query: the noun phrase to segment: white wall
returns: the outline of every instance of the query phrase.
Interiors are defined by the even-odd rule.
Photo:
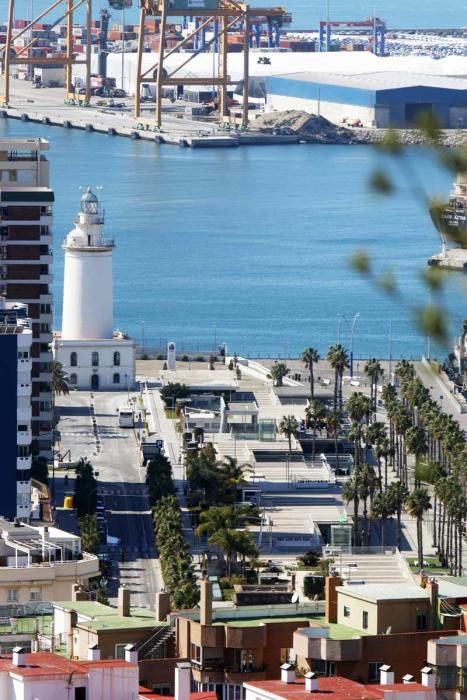
[[[321,101],[318,107],[318,100],[313,100],[270,94],[267,99],[266,110],[270,111],[274,110],[279,111],[295,109],[298,110],[303,110],[312,114],[319,114],[329,120],[337,124],[342,124],[342,119],[353,120],[360,119],[364,126],[371,126],[375,117],[373,108],[342,104]]]
[[[54,342],[54,358],[63,364],[64,370],[69,378],[73,373],[77,378],[77,384],[70,383],[70,389],[89,389],[91,385],[91,377],[96,373],[99,377],[99,389],[116,390],[125,390],[134,386],[135,376],[135,346],[133,340],[84,341],[63,341],[57,338]],[[98,352],[99,358],[99,363],[97,367],[92,366],[92,352]],[[77,366],[70,366],[71,352],[77,352]],[[114,352],[120,352],[120,365],[114,365]],[[120,383],[113,383],[113,374],[120,374]]]

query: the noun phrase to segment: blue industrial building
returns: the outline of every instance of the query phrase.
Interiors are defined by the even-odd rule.
[[[337,123],[358,120],[365,126],[408,128],[414,127],[421,112],[428,112],[437,118],[442,128],[467,128],[467,79],[396,72],[379,72],[350,75],[304,72],[267,77],[266,82],[268,108],[277,110],[302,109],[311,113],[319,114]]]

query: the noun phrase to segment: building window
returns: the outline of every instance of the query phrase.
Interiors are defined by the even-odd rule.
[[[113,358],[113,362],[114,366],[120,366],[120,352],[116,351],[118,352],[114,352]]]
[[[16,482],[26,482],[30,481],[30,476],[31,470],[27,469],[18,469],[16,473]],[[29,504],[29,494],[17,494],[17,505],[24,506]],[[26,496],[27,500],[24,504],[24,499],[20,499],[20,495]]]
[[[173,695],[172,690],[172,688],[170,684],[166,684],[160,683],[152,686],[152,689],[155,694],[163,696],[169,696]]]
[[[380,672],[379,670],[384,663],[384,662],[377,661],[375,662],[369,662],[368,667],[368,682],[379,682],[380,678]]]
[[[25,360],[29,358],[29,352],[27,351],[18,351],[18,359],[22,359]]]
[[[115,645],[115,659],[125,660],[125,647],[127,646],[128,642],[124,643],[118,644]],[[129,642],[131,644],[135,644],[130,642]]]
[[[30,455],[30,446],[28,445],[18,445],[17,448],[17,457],[23,458],[31,456]]]
[[[201,663],[201,647],[191,643],[190,648],[190,656],[192,661],[199,664]]]
[[[99,364],[99,356],[98,352],[93,352],[92,355],[92,366],[96,366],[96,368]]]
[[[69,377],[69,381],[70,385],[77,385],[77,376],[75,373],[71,373]]]
[[[313,669],[318,675],[328,677],[335,676],[336,672],[335,667],[335,662],[321,659],[312,659],[312,665]]]
[[[362,614],[362,627],[364,630],[368,629],[368,613],[367,611],[363,611]]]
[[[343,611],[343,616],[346,617],[350,617],[350,608],[348,606],[344,606]]]
[[[87,698],[87,688],[84,686],[78,686],[80,687],[75,687],[74,692],[74,700],[86,700]]]
[[[42,597],[41,590],[40,588],[32,588],[30,589],[29,598],[30,602],[38,602],[42,601]]]
[[[18,424],[17,428],[18,432],[27,432],[28,430],[28,425],[26,424]]]
[[[8,589],[7,592],[7,602],[12,603],[14,603],[18,602],[19,598],[19,593],[18,589],[14,588],[15,589]]]
[[[457,689],[457,683],[458,669],[454,666],[438,666],[436,671],[437,675],[437,681],[436,686],[440,689]]]
[[[418,613],[416,617],[416,630],[419,631],[426,631],[428,628],[428,623],[427,614],[425,613]]]
[[[120,384],[120,374],[118,373],[114,373],[113,376],[113,383],[116,384]]]
[[[78,363],[77,357],[77,353],[76,352],[72,352],[70,355],[70,366],[76,367]]]

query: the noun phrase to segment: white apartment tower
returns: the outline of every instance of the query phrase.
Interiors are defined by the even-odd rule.
[[[62,364],[68,376],[71,389],[126,389],[133,386],[135,371],[135,343],[121,332],[113,332],[112,260],[114,241],[104,235],[104,213],[95,194],[88,187],[80,200],[80,210],[73,229],[66,237],[63,244],[65,254],[62,334],[56,334],[53,345],[55,358]]]

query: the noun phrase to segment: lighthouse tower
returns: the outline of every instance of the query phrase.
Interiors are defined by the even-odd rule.
[[[61,363],[69,378],[70,388],[83,389],[127,389],[134,385],[135,365],[135,343],[121,331],[113,332],[112,260],[114,241],[104,235],[104,215],[97,196],[88,187],[80,200],[80,210],[73,229],[65,238],[63,246],[65,253],[62,334],[55,334],[53,345],[55,359]]]
[[[103,232],[104,216],[99,204],[97,196],[88,188],[81,198],[79,214],[74,228],[65,239],[63,246],[65,253],[63,312],[62,340],[110,339],[113,335],[112,257],[114,244],[112,239],[106,239]]]

